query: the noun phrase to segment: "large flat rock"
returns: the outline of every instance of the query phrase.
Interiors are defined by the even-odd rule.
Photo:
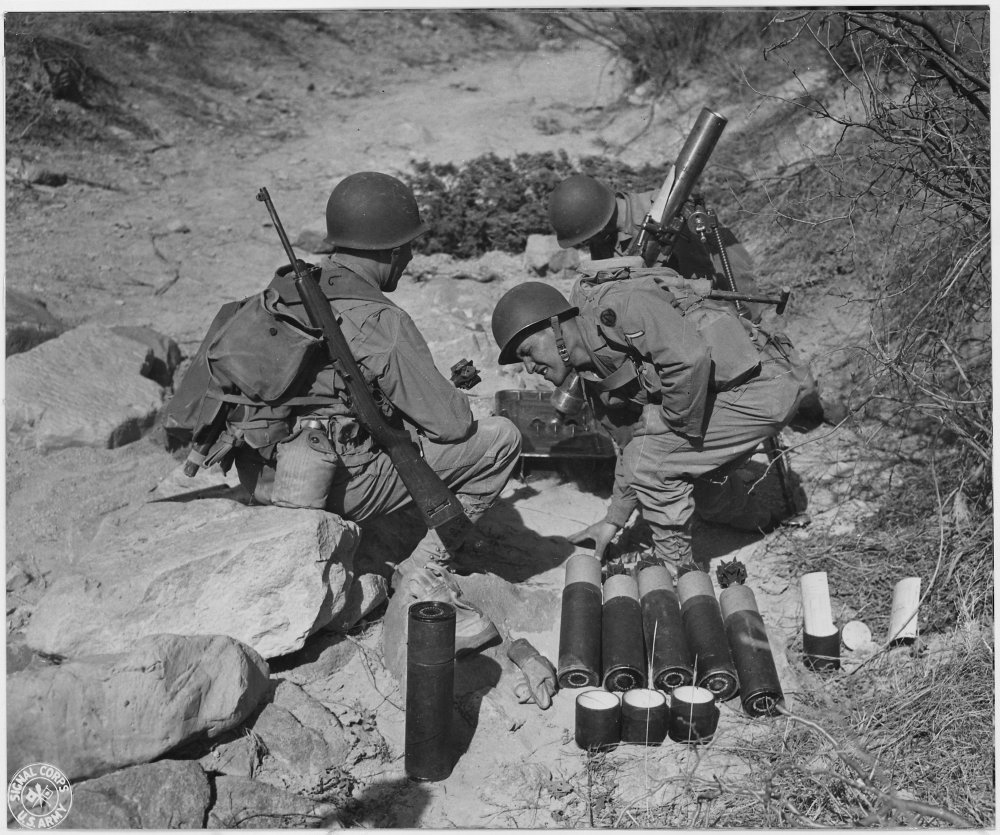
[[[9,356],[26,351],[48,340],[56,337],[65,330],[64,324],[50,312],[44,302],[8,287],[5,293],[6,355]]]
[[[139,640],[129,652],[96,656],[10,675],[7,680],[8,773],[34,762],[54,763],[70,780],[99,776],[122,767],[147,762],[198,736],[212,737],[241,724],[269,691],[268,666],[255,651],[223,635],[182,636],[156,634]]]
[[[71,657],[126,649],[137,637],[156,633],[229,635],[245,643],[267,659],[301,649],[307,637],[330,622],[344,608],[353,578],[353,557],[358,538],[357,526],[325,511],[268,507],[250,507],[225,499],[152,502],[120,516],[112,515],[101,526],[85,552],[57,579],[39,601],[26,632],[27,645],[37,650]]]
[[[102,325],[84,325],[44,342],[31,350],[8,357],[6,361],[6,425],[8,444],[45,451],[73,446],[117,447],[136,440],[153,424],[164,399],[164,389],[151,379],[155,356],[152,348]]]
[[[131,829],[202,829],[211,800],[208,777],[196,762],[165,760],[155,763],[133,766],[96,779],[73,785],[73,803],[66,821],[67,828],[92,830]]]

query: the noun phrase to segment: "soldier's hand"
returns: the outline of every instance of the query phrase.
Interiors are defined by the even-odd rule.
[[[660,245],[665,247],[671,243],[676,233],[674,229],[668,226],[659,223],[651,220],[645,223],[642,228],[647,231],[648,235]]]
[[[532,644],[525,639],[517,639],[508,650],[508,657],[519,667],[525,679],[515,687],[515,694],[521,703],[536,703],[543,711],[551,706],[553,696],[558,688],[556,671],[551,662],[537,651]]]
[[[571,543],[578,544],[591,540],[595,542],[594,555],[599,559],[603,559],[607,547],[619,530],[617,526],[605,520],[601,520],[567,537]]]

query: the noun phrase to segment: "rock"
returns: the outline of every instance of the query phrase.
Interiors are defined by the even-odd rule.
[[[216,800],[208,815],[207,828],[301,828],[312,827],[339,828],[336,819],[337,809],[334,805],[310,800],[274,787],[260,781],[228,776],[215,777]]]
[[[432,147],[440,141],[424,124],[418,124],[410,122],[402,122],[395,126],[390,133],[393,145],[406,148],[421,148]]]
[[[475,272],[475,279],[480,282],[487,282],[495,280],[524,280],[524,274],[523,259],[513,254],[497,251],[491,251],[485,253],[473,261]]]
[[[327,242],[325,231],[309,230],[303,230],[292,244],[294,248],[298,253],[303,251],[314,254],[327,254],[333,251],[333,245]]]
[[[188,224],[183,219],[173,219],[166,224],[163,231],[167,234],[188,234],[191,230]]]
[[[345,762],[346,742],[340,747],[344,750],[338,758],[319,731],[305,726],[286,708],[270,702],[254,720],[252,726],[253,736],[261,742],[265,755],[254,776],[258,779],[283,789],[300,790],[315,783],[318,777],[331,765],[340,765]]]
[[[459,279],[470,279],[484,284],[495,280],[524,279],[524,257],[502,252],[492,251],[470,260],[458,260],[445,253],[436,253],[428,255],[416,254],[407,269],[407,274],[416,282],[440,278]]]
[[[7,424],[8,443],[21,448],[34,448],[41,452],[72,446],[118,447],[138,439],[154,422],[164,400],[164,390],[149,377],[153,362],[153,350],[104,326],[87,325],[79,327],[6,360]]]
[[[24,590],[35,579],[19,560],[14,560],[7,566],[6,577],[6,591],[16,593]]]
[[[63,323],[49,312],[44,302],[30,297],[13,289],[8,288],[5,295],[6,357],[27,351],[41,343],[59,336],[65,329]]]
[[[323,630],[310,638],[301,650],[274,660],[271,671],[280,673],[285,679],[301,685],[330,679],[347,666],[359,651],[357,644],[345,638],[340,634]]]
[[[56,764],[70,780],[99,776],[115,769],[149,761],[200,735],[213,737],[242,723],[268,691],[268,666],[254,651],[229,637],[218,635],[155,635],[140,639],[129,652],[84,658],[58,665],[7,676],[8,739],[8,768],[12,772],[26,764],[40,762]]]
[[[330,620],[327,629],[342,633],[346,633],[386,600],[388,595],[388,582],[385,577],[377,574],[369,573],[357,577],[350,587],[345,605],[338,615]]]
[[[46,653],[73,656],[96,652],[120,652],[136,637],[157,633],[229,635],[247,644],[267,659],[294,651],[342,610],[352,581],[353,557],[358,537],[356,525],[324,511],[273,507],[247,507],[225,499],[205,499],[194,501],[149,503],[106,518],[94,538],[67,573],[57,578],[39,601],[26,634],[29,646]]]
[[[302,726],[319,732],[327,743],[329,750],[329,759],[326,764],[341,763],[346,757],[351,745],[337,716],[298,685],[289,681],[281,681],[275,690],[273,700],[274,704],[289,711]]]
[[[89,780],[73,785],[73,800],[66,825],[75,829],[199,829],[204,827],[206,812],[211,802],[209,782],[202,768],[195,762],[170,760],[133,766],[93,780]]]
[[[117,334],[136,341],[152,350],[153,356],[147,376],[165,388],[172,387],[174,379],[174,373],[180,365],[182,358],[180,349],[176,341],[146,326],[131,326],[121,325],[111,327],[112,331]]]
[[[35,659],[34,653],[26,644],[22,633],[8,633],[6,648],[6,671],[8,675],[27,669]]]
[[[581,263],[581,256],[579,250],[574,248],[567,249],[559,249],[550,256],[548,263],[548,273],[555,273],[576,268]]]
[[[266,753],[263,745],[257,736],[244,728],[232,735],[228,735],[212,747],[210,751],[201,756],[198,762],[205,771],[214,774],[222,774],[239,777],[252,778],[257,771]]]
[[[552,235],[530,234],[527,239],[524,255],[524,267],[537,275],[544,275],[548,272],[550,259],[560,251],[556,236]]]

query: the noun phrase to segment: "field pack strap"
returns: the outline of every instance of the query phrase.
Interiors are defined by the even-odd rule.
[[[598,391],[605,392],[612,391],[620,388],[638,377],[638,370],[635,365],[634,361],[626,360],[618,369],[603,379],[591,383]]]

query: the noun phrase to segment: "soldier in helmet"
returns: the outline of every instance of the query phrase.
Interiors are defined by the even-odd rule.
[[[506,292],[493,311],[492,330],[500,349],[499,364],[523,363],[526,370],[559,387],[573,370],[580,374],[595,412],[617,440],[619,451],[611,503],[604,518],[572,537],[574,541],[595,540],[595,553],[602,557],[608,544],[638,506],[653,532],[654,560],[672,569],[691,559],[690,528],[695,507],[703,518],[750,530],[767,530],[779,520],[746,488],[736,471],[764,440],[777,434],[793,416],[805,389],[804,380],[780,337],[764,339],[727,304],[686,296],[664,279],[677,275],[664,268],[660,277],[652,275],[603,283],[577,280],[569,300],[549,284],[527,281]]]
[[[565,248],[587,245],[592,259],[599,260],[624,255],[641,230],[641,226],[657,194],[655,190],[636,193],[617,192],[604,183],[588,175],[578,174],[564,179],[551,193],[548,206],[548,216],[560,247]],[[712,243],[704,243],[684,225],[676,235],[672,255],[663,263],[685,277],[707,279],[722,290],[727,288],[720,255]],[[744,246],[738,242],[730,230],[722,227],[720,231],[739,292],[754,294],[757,290],[752,261]],[[759,305],[746,303],[752,318],[759,319],[761,312]]]
[[[553,191],[549,198],[548,217],[560,245],[563,249],[587,244],[592,259],[599,260],[625,255],[637,234],[658,192],[650,191],[636,193],[616,192],[603,182],[587,175],[577,174],[564,179]],[[712,242],[703,242],[684,224],[673,241],[673,250],[669,258],[661,263],[688,279],[708,279],[715,288],[728,289],[720,254]],[[844,415],[844,411],[821,400],[819,386],[806,365],[802,371],[810,377],[794,423],[795,428],[808,429],[824,421],[835,425]],[[752,258],[728,228],[719,228],[738,292],[750,295],[759,294]],[[741,302],[741,311],[757,324],[762,320],[763,306],[752,302]]]
[[[411,242],[426,230],[411,190],[401,181],[384,173],[364,172],[348,176],[332,190],[326,207],[327,237],[333,251],[320,265],[319,287],[333,304],[351,350],[369,384],[377,387],[391,407],[388,421],[409,431],[429,464],[457,496],[473,523],[495,501],[511,474],[520,452],[520,436],[514,424],[502,417],[474,420],[466,397],[438,372],[426,342],[407,313],[388,299],[412,257]],[[241,480],[257,502],[297,507],[321,507],[356,522],[392,512],[410,503],[410,496],[386,453],[377,447],[354,415],[337,371],[325,356],[304,369],[294,407],[286,404],[253,410],[238,429],[243,441],[236,449],[235,463]],[[491,621],[461,598],[460,589],[443,563],[450,556],[425,547],[397,567],[394,593],[450,601],[457,609],[456,645],[458,652],[476,649],[498,637]],[[304,323],[308,322],[289,266],[281,269],[269,286],[273,303]]]

